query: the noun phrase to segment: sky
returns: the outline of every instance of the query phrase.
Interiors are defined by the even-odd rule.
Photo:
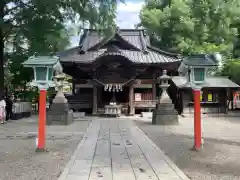
[[[125,0],[125,4],[121,3],[118,4],[117,11],[117,16],[116,21],[119,27],[122,28],[134,28],[134,25],[140,22],[139,17],[139,13],[144,3],[144,0]]]
[[[117,25],[121,28],[134,28],[134,25],[138,24],[140,22],[139,15],[140,10],[144,3],[144,0],[125,0],[125,3],[119,3],[117,9],[117,15],[116,19]],[[72,36],[70,42],[71,40],[71,47],[77,46],[79,41],[79,36]]]

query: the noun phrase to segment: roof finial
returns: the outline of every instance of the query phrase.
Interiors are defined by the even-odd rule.
[[[143,29],[143,36],[146,36],[146,29]]]
[[[167,74],[167,70],[163,70],[163,75],[166,75]]]
[[[116,32],[119,32],[120,31],[120,27],[118,26],[116,26]]]

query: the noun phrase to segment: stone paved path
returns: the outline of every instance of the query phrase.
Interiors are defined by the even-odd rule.
[[[181,170],[177,168],[175,164],[167,157],[164,154],[134,123],[130,120],[111,119],[109,120],[94,120],[90,125],[84,139],[81,142],[78,146],[74,154],[65,168],[59,179],[60,180],[189,180]]]

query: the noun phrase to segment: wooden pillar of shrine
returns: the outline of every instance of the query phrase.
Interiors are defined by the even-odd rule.
[[[97,90],[97,86],[93,86],[93,108],[92,113],[93,115],[97,115],[98,107],[98,98],[97,93],[98,95]]]
[[[72,78],[72,95],[75,95],[75,86],[76,88],[74,80]]]
[[[230,98],[231,106],[231,110],[235,109],[234,108],[234,97],[235,91],[231,89],[230,90]]]
[[[98,102],[98,107],[101,107],[102,103],[102,94],[103,88],[102,87],[98,87],[97,94],[99,95],[97,96]]]
[[[152,81],[152,100],[156,100],[156,79],[155,74]]]
[[[225,89],[220,89],[219,91],[219,95],[220,109],[220,113],[227,113],[227,90]]]
[[[134,88],[133,84],[130,84],[129,89],[129,115],[134,115],[135,114],[134,101]]]

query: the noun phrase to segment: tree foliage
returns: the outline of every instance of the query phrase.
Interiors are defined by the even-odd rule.
[[[240,59],[228,59],[225,64],[221,72],[221,75],[225,76],[229,76],[231,80],[232,80],[238,84],[240,85],[240,78],[239,80],[240,74]]]
[[[219,52],[223,54],[226,62],[222,71],[222,75],[230,75],[236,81],[236,77],[240,74],[239,65],[238,60],[232,60],[232,58],[238,58],[240,54],[239,47],[240,13],[240,1],[238,0],[176,0],[147,0],[145,5],[140,12],[141,25],[146,29],[151,36],[152,43],[162,49],[167,51],[179,53],[186,55],[197,53],[208,53]]]
[[[3,92],[4,82],[4,62],[11,61],[8,66],[12,72],[16,71],[11,82],[19,84],[26,83],[21,81],[30,80],[29,71],[22,68],[20,63],[27,59],[26,58],[34,53],[43,54],[47,54],[62,50],[69,44],[69,32],[64,23],[67,21],[75,22],[80,20],[88,23],[91,27],[98,28],[103,26],[107,29],[111,29],[114,20],[117,0],[96,0],[92,1],[88,0],[1,0],[0,3],[0,79],[0,96]],[[10,53],[8,53],[7,49],[10,49]]]
[[[141,23],[152,36],[152,40],[163,49],[175,52],[180,52],[186,54],[205,52],[221,52],[228,55],[231,55],[233,48],[233,42],[237,35],[237,29],[231,26],[236,20],[236,16],[240,15],[240,8],[236,8],[239,1],[232,0],[228,1],[220,0],[219,1],[213,0],[178,0],[166,1],[170,4],[166,4],[165,0],[149,0],[141,11],[140,15]]]

